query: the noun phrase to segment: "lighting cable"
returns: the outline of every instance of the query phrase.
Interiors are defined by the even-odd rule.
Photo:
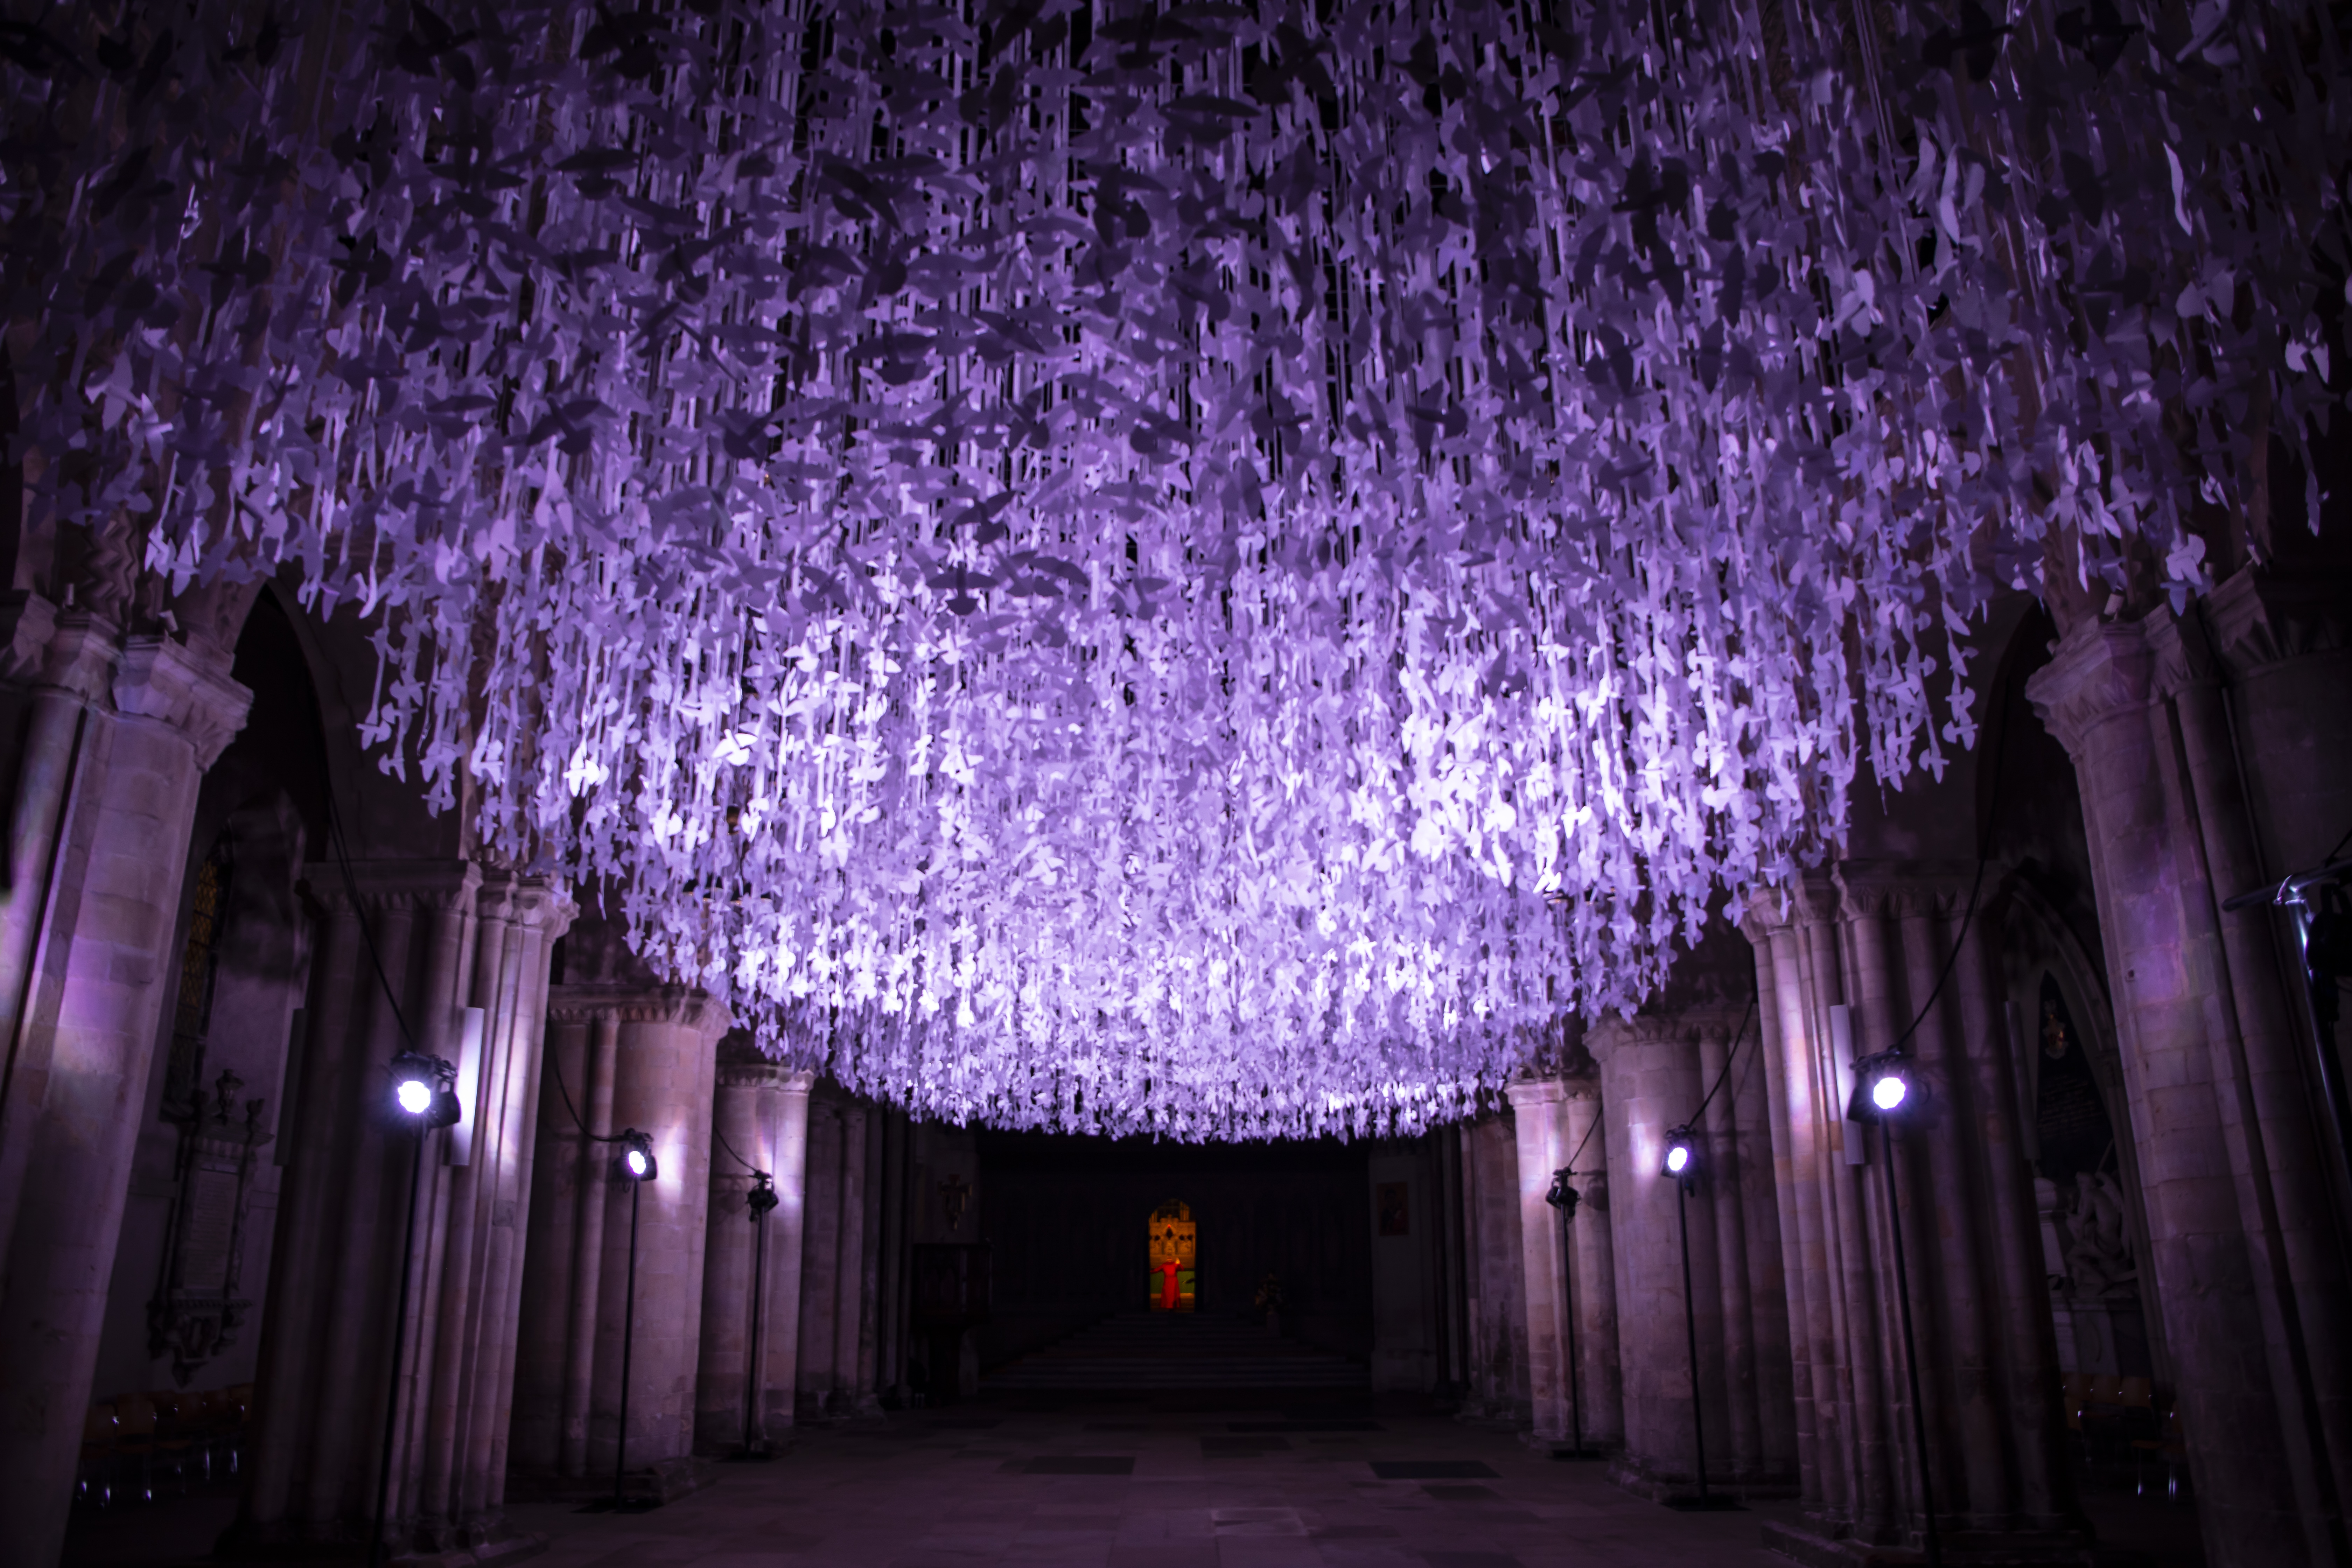
[[[595,1134],[587,1128],[569,1096],[561,1068],[560,1053],[550,1049],[544,1056],[554,1077],[562,1101],[579,1131],[585,1137],[595,1142],[624,1142],[624,1134]]]

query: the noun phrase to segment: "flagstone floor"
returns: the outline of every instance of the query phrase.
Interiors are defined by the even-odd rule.
[[[1791,1568],[1759,1545],[1759,1525],[1795,1505],[1762,1502],[1743,1512],[1676,1514],[1609,1486],[1604,1464],[1557,1462],[1505,1434],[1391,1404],[1218,1409],[1214,1398],[1163,1395],[1126,1400],[1034,1395],[798,1433],[793,1450],[768,1464],[720,1464],[708,1488],[646,1514],[586,1513],[559,1503],[511,1506],[511,1520],[550,1540],[535,1568]],[[76,1518],[66,1568],[195,1568],[235,1512],[234,1496],[213,1494]],[[2117,1568],[2200,1568],[2194,1510],[2103,1491],[2084,1497]]]
[[[652,1513],[621,1517],[531,1512],[526,1526],[553,1536],[546,1568],[766,1568],[802,1563],[880,1568],[1532,1568],[1541,1565],[1690,1564],[1694,1568],[1790,1568],[1758,1546],[1759,1512],[1680,1516],[1610,1488],[1601,1464],[1556,1462],[1505,1435],[1425,1415],[1333,1417],[1257,1410],[1168,1412],[1166,1403],[1071,1402],[1058,1409],[976,1408],[899,1416],[887,1425],[803,1433],[792,1454],[767,1466],[726,1465],[716,1486]]]

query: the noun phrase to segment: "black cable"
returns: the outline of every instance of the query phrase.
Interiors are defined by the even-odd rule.
[[[543,1053],[555,1079],[562,1103],[581,1133],[591,1141],[604,1142],[623,1142],[623,1134],[599,1135],[587,1129],[570,1099],[561,1068],[560,1052],[551,1049]]]
[[[362,899],[352,868],[337,803],[331,762],[322,749],[322,790],[327,808],[329,836],[371,963],[409,1053],[416,1052],[416,1043],[382,962],[366,907]]]
[[[713,1131],[714,1138],[722,1149],[749,1173],[755,1175],[766,1175],[771,1173],[754,1165],[736,1152],[714,1122]]]
[[[1726,1061],[1714,1085],[1708,1091],[1697,1110],[1685,1125],[1696,1128],[1707,1107],[1727,1080],[1748,1022],[1755,1011],[1758,1001],[1758,984],[1751,972],[1751,994],[1742,1017],[1727,1050]]]
[[[1933,988],[1914,1019],[1885,1053],[1891,1056],[1903,1048],[1935,1006],[1965,944],[1977,908],[1984,875],[1993,850],[1994,833],[2001,803],[2001,771],[2006,751],[1998,751],[1991,757],[1991,806],[1987,815],[1984,836],[1967,908],[1958,931]],[[1996,731],[1990,738],[1991,742],[2000,742],[2001,734]],[[2347,838],[2352,838],[2352,831],[2347,831]]]

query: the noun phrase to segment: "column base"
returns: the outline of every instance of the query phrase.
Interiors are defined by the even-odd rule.
[[[523,1561],[545,1553],[549,1544],[548,1538],[531,1531],[502,1531],[491,1539],[466,1547],[459,1547],[436,1552],[396,1555],[390,1560],[394,1568],[487,1568],[490,1564],[500,1564]]]
[[[236,1563],[302,1564],[365,1563],[369,1557],[364,1522],[346,1529],[335,1524],[257,1526],[241,1522],[225,1531],[213,1547],[212,1560]],[[549,1538],[535,1532],[518,1531],[501,1521],[480,1532],[481,1538],[470,1543],[435,1550],[395,1552],[388,1561],[404,1568],[478,1568],[524,1561],[546,1552]]]
[[[2101,1558],[2089,1540],[2077,1532],[1999,1532],[1966,1531],[1945,1536],[1941,1543],[1944,1561],[1957,1568],[2095,1568]],[[1874,1544],[1847,1537],[1835,1537],[1803,1522],[1770,1521],[1762,1526],[1762,1546],[1811,1568],[1910,1568],[1927,1562],[1924,1549],[1918,1546]]]
[[[1698,1497],[1697,1479],[1693,1473],[1662,1469],[1638,1456],[1620,1452],[1614,1456],[1607,1479],[1620,1489],[1650,1501],[1673,1506],[1694,1500]],[[1709,1495],[1745,1500],[1784,1500],[1798,1497],[1801,1490],[1795,1476],[1748,1475],[1710,1476],[1706,1486]]]
[[[649,1467],[627,1470],[623,1479],[623,1495],[629,1504],[658,1506],[676,1500],[711,1484],[718,1476],[718,1461],[708,1457],[692,1456],[658,1461]],[[587,1502],[610,1499],[614,1489],[611,1473],[590,1477],[572,1477],[509,1470],[506,1489],[507,1500],[517,1502]]]

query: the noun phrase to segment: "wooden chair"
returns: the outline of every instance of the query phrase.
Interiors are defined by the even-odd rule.
[[[143,1394],[119,1394],[113,1402],[117,1430],[118,1475],[122,1493],[138,1500],[153,1501],[153,1479],[158,1416],[152,1399]]]
[[[76,1488],[76,1502],[103,1508],[112,1504],[116,1472],[120,1460],[120,1437],[114,1404],[101,1403],[94,1405],[86,1416]]]
[[[156,1468],[169,1470],[180,1492],[185,1494],[192,1483],[200,1484],[208,1479],[205,1447],[203,1439],[200,1395],[172,1390],[160,1390],[148,1394],[156,1413],[154,1448]]]
[[[2181,1500],[2183,1478],[2187,1468],[2187,1453],[2177,1402],[2168,1405],[2160,1431],[2153,1436],[2138,1438],[2131,1443],[2135,1464],[2135,1494],[2145,1498],[2148,1493],[2150,1465],[2160,1461],[2165,1468],[2165,1492],[2167,1500],[2176,1502]]]
[[[2084,1421],[2091,1384],[2090,1374],[2076,1372],[2064,1373],[2062,1379],[2062,1399],[2065,1422],[2081,1458],[2087,1464],[2089,1456]]]

